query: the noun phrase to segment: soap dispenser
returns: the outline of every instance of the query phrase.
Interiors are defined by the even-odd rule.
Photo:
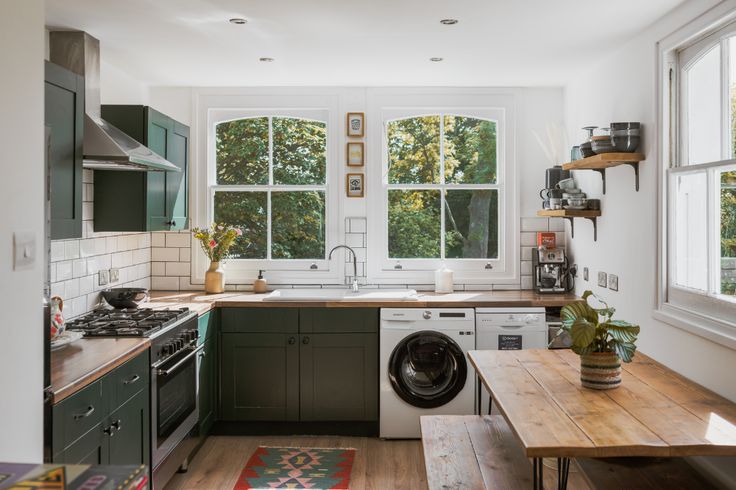
[[[253,289],[254,293],[266,293],[268,285],[266,280],[264,279],[263,274],[264,270],[259,270],[258,278],[254,281],[253,285]]]

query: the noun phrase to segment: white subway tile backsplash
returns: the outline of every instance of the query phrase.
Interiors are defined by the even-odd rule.
[[[94,212],[94,206],[92,202],[83,202],[82,205],[82,219],[85,221],[89,220],[93,220]]]
[[[190,264],[187,262],[166,262],[166,276],[183,276],[190,277]]]
[[[151,285],[152,289],[157,290],[179,290],[179,277],[155,277],[155,276],[151,278]]]
[[[51,241],[51,255],[50,260],[53,262],[57,262],[61,260],[64,260],[65,256],[65,242],[59,241]]]
[[[532,275],[532,262],[530,261],[522,261],[521,264],[521,275],[524,276],[528,275]]]
[[[536,246],[536,232],[522,232],[521,235],[521,245],[522,247],[527,246]]]
[[[184,262],[188,262],[191,261],[191,248],[181,248],[180,251],[180,260]]]
[[[556,231],[564,232],[565,228],[564,226],[565,220],[566,219],[560,218],[550,218],[549,221],[549,231],[553,231],[558,232]]]
[[[548,231],[548,218],[534,217],[529,217],[525,218],[521,218],[521,232],[527,232]]]
[[[166,247],[189,247],[191,242],[190,234],[186,233],[167,233],[165,241],[166,243]]]
[[[522,276],[521,279],[521,289],[524,290],[533,289],[533,276]]]
[[[178,248],[167,248],[153,247],[151,250],[151,257],[153,261],[179,261],[180,256]]]
[[[73,261],[73,277],[78,278],[87,275],[87,261],[84,259],[78,259]]]
[[[165,247],[166,245],[166,234],[162,232],[156,232],[151,234],[151,246],[154,247]]]
[[[165,276],[166,274],[166,263],[164,262],[152,262],[151,265],[151,274],[154,276]]]
[[[65,281],[71,279],[73,276],[73,261],[65,261],[63,262],[59,262],[56,267],[57,271],[57,281]]]
[[[65,254],[65,259],[69,260],[70,259],[75,259],[79,258],[80,251],[80,247],[79,240],[68,240],[64,242]]]
[[[79,279],[79,293],[85,295],[92,292],[94,289],[94,276],[88,275]]]

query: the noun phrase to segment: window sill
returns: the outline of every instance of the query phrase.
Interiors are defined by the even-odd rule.
[[[669,304],[662,304],[659,309],[653,311],[653,318],[690,333],[701,337],[728,348],[736,350],[736,325],[730,324],[711,318],[679,308]]]

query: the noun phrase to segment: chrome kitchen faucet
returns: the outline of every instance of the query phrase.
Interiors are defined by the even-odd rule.
[[[355,252],[352,248],[346,245],[337,245],[330,251],[328,256],[328,260],[331,260],[334,251],[341,248],[344,248],[348,250],[352,253],[353,261],[353,270],[354,268],[353,280],[351,288],[351,291],[355,293],[359,292],[357,277],[357,260]]]

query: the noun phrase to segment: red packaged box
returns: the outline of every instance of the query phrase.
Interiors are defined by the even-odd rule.
[[[552,249],[556,248],[556,236],[554,232],[537,232],[537,247],[543,247],[548,249]]]

